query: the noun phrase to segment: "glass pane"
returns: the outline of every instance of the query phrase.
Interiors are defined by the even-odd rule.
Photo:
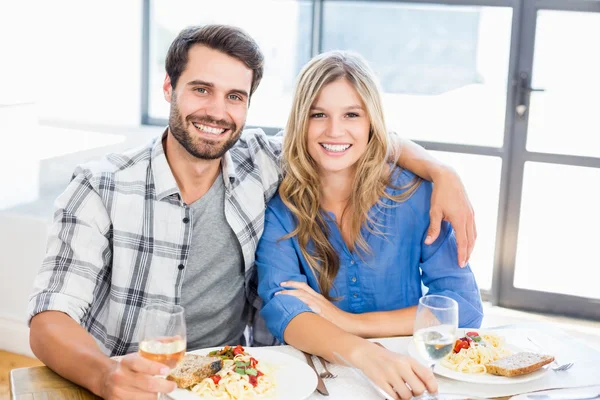
[[[491,289],[493,274],[496,234],[502,161],[499,157],[482,156],[443,152],[431,152],[437,157],[452,166],[459,174],[466,188],[475,212],[478,236],[474,250],[471,257],[470,264],[481,290],[487,290]]]
[[[600,299],[597,280],[584,277],[595,277],[600,267],[600,262],[597,255],[598,241],[598,228],[600,224],[600,193],[596,182],[600,182],[600,169],[528,162],[525,165],[524,181],[518,238],[518,244],[514,285],[518,288],[586,297]]]
[[[389,127],[408,137],[420,140],[502,147],[504,138],[507,84],[512,17],[512,8],[465,6],[451,6],[369,1],[345,2],[324,2],[323,50],[344,49],[357,51],[368,59],[380,78],[383,89]],[[357,29],[357,21],[369,29]]]
[[[150,117],[168,119],[169,107],[163,96],[162,86],[165,75],[164,63],[168,48],[180,30],[188,26],[214,23],[229,24],[238,26],[245,30],[257,41],[265,56],[265,71],[259,87],[253,96],[246,123],[252,125],[284,127],[291,104],[291,98],[296,76],[302,67],[310,58],[310,51],[312,28],[312,7],[310,1],[276,0],[266,0],[246,1],[224,0],[207,2],[194,0],[178,0],[176,1],[152,1],[151,6],[149,109]]]
[[[600,13],[586,13],[555,11],[539,11],[537,17],[535,44],[532,79],[532,87],[545,89],[545,92],[531,92],[527,140],[527,147],[529,151],[600,157],[600,119],[598,93],[600,89],[600,52],[598,48],[598,37],[600,37]]]

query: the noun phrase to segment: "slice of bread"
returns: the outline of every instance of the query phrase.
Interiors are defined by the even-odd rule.
[[[188,388],[200,382],[204,379],[213,375],[220,371],[222,367],[222,359],[218,357],[208,357],[191,354],[186,354],[184,358],[170,373],[167,377],[167,380],[175,381],[179,388]]]
[[[544,355],[528,352],[519,352],[507,357],[495,361],[486,365],[487,372],[491,374],[509,377],[517,376],[527,374],[538,370],[545,365],[554,361],[554,356]]]

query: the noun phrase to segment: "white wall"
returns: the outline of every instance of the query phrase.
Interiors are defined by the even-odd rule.
[[[139,125],[141,109],[142,0],[106,0],[94,2],[71,0],[36,1],[32,0],[0,0],[0,105],[37,102],[37,116],[46,120],[107,125]]]
[[[22,354],[31,355],[29,344],[29,331],[26,324],[26,314],[28,299],[32,289],[32,283],[44,256],[48,223],[44,220],[19,216],[0,215],[0,243],[2,243],[0,255],[0,349]]]
[[[44,185],[48,186],[48,173],[42,170],[51,163],[57,167],[82,162],[79,158],[99,156],[95,153],[124,140],[111,134],[113,126],[117,130],[139,129],[141,94],[142,0],[106,0],[95,2],[72,0],[0,0],[0,331],[0,349],[30,355],[26,317],[27,304],[34,278],[43,259],[50,216],[35,218],[26,214],[12,215],[1,209],[35,200]],[[43,128],[38,125],[39,120],[59,122],[63,126],[75,125],[104,126],[106,135],[92,133],[72,135],[64,130]],[[68,182],[72,168],[62,176],[50,178]]]
[[[51,0],[37,3],[40,13],[39,57],[36,61],[42,73],[39,82],[39,118],[107,125],[138,125],[140,120],[142,23],[142,0],[106,0],[93,2],[76,0]]]

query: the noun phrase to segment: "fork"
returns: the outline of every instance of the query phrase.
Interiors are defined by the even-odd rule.
[[[326,360],[319,356],[316,358],[318,358],[324,370],[324,372],[322,372],[319,374],[321,378],[325,379],[330,378],[336,378],[337,376],[329,371],[326,364],[327,362]]]
[[[566,363],[561,365],[554,359],[553,363],[557,365],[556,367],[551,368],[555,371],[565,371],[573,367],[574,363]],[[532,339],[528,337],[527,338],[528,340],[539,349],[543,352],[546,353],[542,347]]]

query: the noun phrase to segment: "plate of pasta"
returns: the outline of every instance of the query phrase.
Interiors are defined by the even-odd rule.
[[[504,337],[496,332],[476,329],[457,329],[457,339],[454,343],[451,353],[435,364],[434,373],[447,378],[467,382],[485,384],[511,384],[527,382],[543,377],[549,370],[547,366],[538,369],[532,372],[514,376],[506,376],[494,375],[495,371],[490,370],[493,364],[518,354],[527,354],[524,349],[513,344]],[[415,344],[411,341],[408,350],[409,354],[427,366],[427,363],[419,354]]]
[[[281,399],[298,400],[306,399],[314,392],[317,382],[316,374],[309,366],[296,358],[279,351],[266,348],[243,347],[238,345],[204,349],[186,353],[185,357],[167,378],[177,383],[178,388],[167,396],[174,400],[199,400],[203,399],[220,400],[277,400]]]

